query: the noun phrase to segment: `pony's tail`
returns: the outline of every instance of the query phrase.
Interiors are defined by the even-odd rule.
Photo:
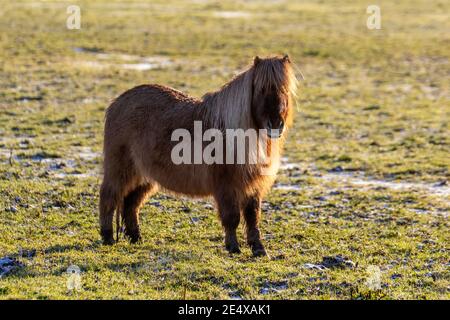
[[[120,202],[117,207],[116,210],[116,242],[118,242],[120,233],[123,231],[122,228],[124,218],[122,213],[123,211],[123,204],[124,203]]]

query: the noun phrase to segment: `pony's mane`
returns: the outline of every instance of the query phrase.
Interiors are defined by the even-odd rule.
[[[225,84],[217,91],[205,94],[202,98],[207,121],[211,127],[219,129],[235,129],[239,128],[246,129],[253,127],[253,122],[251,114],[251,109],[252,95],[253,91],[267,89],[272,87],[288,95],[295,96],[297,85],[297,81],[289,61],[287,62],[283,61],[283,58],[275,57],[264,59],[260,59],[258,63],[254,64]]]

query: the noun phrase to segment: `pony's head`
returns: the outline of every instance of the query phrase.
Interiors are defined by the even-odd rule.
[[[269,137],[273,139],[281,136],[286,126],[290,124],[291,119],[292,97],[295,93],[296,87],[296,79],[294,75],[289,57],[287,55],[283,57],[273,57],[261,59],[257,55],[254,59],[253,66],[252,96],[251,103],[251,111],[254,122],[258,129],[266,129]]]

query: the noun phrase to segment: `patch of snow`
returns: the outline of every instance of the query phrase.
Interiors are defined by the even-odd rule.
[[[251,16],[251,14],[247,12],[241,11],[218,11],[213,13],[214,16],[220,18],[230,19],[239,18],[247,18]]]

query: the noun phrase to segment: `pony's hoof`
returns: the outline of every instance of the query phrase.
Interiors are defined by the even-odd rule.
[[[130,244],[138,244],[142,243],[142,238],[140,237],[136,238],[130,238]]]
[[[135,236],[131,236],[129,237],[129,241],[131,244],[135,244],[142,243],[142,237],[139,235]]]
[[[267,253],[264,247],[261,245],[262,246],[252,247],[252,251],[253,257],[258,257],[267,256]]]
[[[113,245],[115,242],[113,235],[113,232],[109,230],[105,231],[102,231],[101,234],[104,246],[105,245]]]
[[[240,249],[238,245],[226,245],[226,250],[231,254],[239,254],[241,253]]]
[[[115,241],[112,237],[110,238],[104,238],[103,241],[103,245],[112,245],[116,242]]]
[[[125,234],[128,238],[130,243],[133,244],[140,243],[142,242],[142,238],[139,230],[135,231],[129,232],[126,230],[125,229]]]

